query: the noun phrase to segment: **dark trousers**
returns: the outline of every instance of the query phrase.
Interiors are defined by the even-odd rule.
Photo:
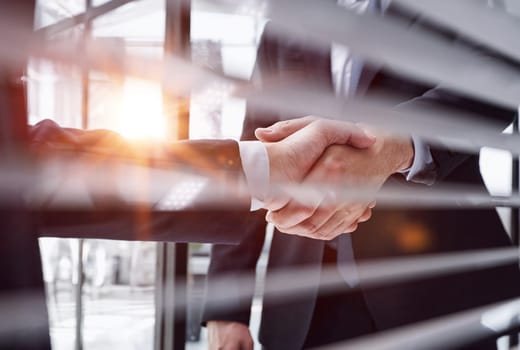
[[[329,292],[325,293],[321,291],[319,292],[309,330],[304,344],[304,348],[309,348],[321,346],[332,343],[343,341],[375,332],[376,330],[362,293],[360,289],[347,289],[341,292],[332,294]],[[336,261],[336,250],[326,246],[324,251],[323,266],[333,267],[337,266]],[[338,271],[338,279],[341,278]]]
[[[347,289],[342,292],[335,294],[319,292],[309,330],[303,347],[304,349],[317,347],[332,343],[346,341],[350,339],[374,333],[377,331],[363,294],[360,289]],[[489,339],[489,338],[458,347],[452,347],[448,350],[496,350],[496,339]],[[336,266],[336,250],[326,246],[324,253],[323,266]]]

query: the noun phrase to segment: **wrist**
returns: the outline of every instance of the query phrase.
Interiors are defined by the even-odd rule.
[[[389,169],[391,174],[403,171],[410,168],[412,166],[414,158],[414,148],[413,144],[412,139],[399,138],[391,136],[385,136],[383,137],[379,137],[382,141],[382,149],[381,154],[389,163]]]
[[[414,147],[413,142],[411,138],[398,138],[397,141],[399,152],[398,152],[401,156],[397,166],[396,172],[400,172],[404,170],[408,169],[412,166],[414,159]]]
[[[292,167],[289,164],[298,164],[298,160],[295,160],[293,156],[291,156],[287,153],[282,153],[286,150],[281,146],[281,142],[277,142],[275,143],[264,143],[265,148],[268,156],[269,172],[269,179],[270,183],[288,182],[296,180],[296,176],[291,171]]]
[[[284,166],[283,161],[284,157],[281,157],[280,148],[276,146],[280,143],[264,143],[268,156],[269,169],[268,176],[268,187],[262,200],[264,209],[275,210],[282,208],[288,201],[287,196],[282,195],[278,186],[279,186],[292,180],[286,175],[287,165]]]
[[[278,170],[278,160],[279,158],[277,154],[277,148],[273,146],[275,145],[273,143],[265,142],[264,145],[268,156],[269,172],[269,179],[272,180],[279,175],[277,174]]]

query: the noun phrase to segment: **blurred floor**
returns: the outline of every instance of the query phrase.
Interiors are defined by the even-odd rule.
[[[154,320],[155,309],[154,302],[154,293],[152,288],[146,288],[132,289],[128,286],[112,286],[108,289],[104,290],[102,295],[95,296],[89,296],[87,291],[84,301],[84,350],[140,350],[153,349]],[[74,302],[69,293],[58,293],[56,297],[58,302],[49,304],[49,310],[51,321],[51,338],[53,350],[69,350],[74,348],[75,334],[75,311]],[[258,330],[261,307],[260,300],[255,300],[253,307],[251,326],[255,339]],[[207,350],[207,333],[203,327],[199,342],[188,342],[186,348],[190,350]],[[257,342],[256,348],[260,348]]]
[[[153,289],[143,290],[132,290],[127,286],[111,286],[109,290],[105,290],[102,296],[94,298],[87,295],[84,298],[84,349],[109,350],[125,349],[130,350],[153,349],[154,313],[155,313]],[[75,334],[75,309],[74,302],[70,297],[70,293],[57,293],[58,302],[48,306],[51,320],[51,339],[54,350],[69,350],[74,348]]]

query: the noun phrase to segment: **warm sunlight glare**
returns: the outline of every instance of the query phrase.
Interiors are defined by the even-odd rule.
[[[160,84],[132,78],[125,79],[121,110],[121,114],[119,120],[119,130],[125,137],[135,139],[164,139],[166,136],[166,123],[163,111],[163,105],[161,88]]]

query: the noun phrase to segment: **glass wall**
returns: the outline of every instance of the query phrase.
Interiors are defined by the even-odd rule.
[[[85,349],[153,349],[157,316],[156,312],[158,277],[157,268],[161,264],[160,243],[139,242],[42,238],[40,244],[48,302],[53,348],[59,350],[72,349],[77,332],[78,288],[81,280],[81,300],[83,307],[83,343]],[[28,90],[30,122],[34,124],[49,117],[63,126],[111,129],[130,139],[167,140],[176,138],[168,128],[170,112],[165,110],[162,82],[78,68],[41,59],[32,59],[28,68]],[[251,79],[256,58],[256,51],[265,21],[246,6],[236,7],[218,7],[210,0],[193,0],[191,16],[191,56],[194,63],[234,78],[247,80]],[[164,56],[166,16],[164,0],[146,0],[129,3],[94,19],[91,24],[90,36],[103,46],[120,53],[157,60]],[[226,85],[216,85],[202,91],[194,91],[189,102],[190,119],[189,138],[239,138],[246,107],[245,100],[230,96],[230,91]],[[187,341],[190,349],[204,349],[206,335],[198,326],[204,290],[204,278],[208,265],[210,245],[194,244],[189,247],[188,273],[187,282],[189,287]],[[508,152],[486,149],[482,151],[481,166],[487,186],[493,195],[506,195],[511,193],[511,156]],[[85,0],[38,0],[36,28],[45,28],[57,24],[85,11]],[[87,26],[79,24],[52,34],[52,39],[81,39]],[[257,324],[261,303],[257,297],[253,306],[253,324]],[[510,209],[498,210],[505,224],[509,228]],[[87,101],[87,120],[83,119],[83,101]],[[266,251],[259,263],[260,270],[265,267]],[[91,5],[98,6],[109,1],[97,0]]]
[[[72,349],[76,336],[78,275],[82,275],[83,341],[84,349],[152,349],[154,345],[155,310],[157,278],[156,273],[158,244],[153,242],[139,242],[42,238],[40,242],[48,300],[53,349]],[[164,140],[175,137],[168,132],[161,82],[91,70],[86,72],[80,68],[40,59],[32,59],[28,69],[28,88],[30,121],[31,125],[49,117],[63,126],[111,129],[130,139]],[[202,66],[240,79],[249,79],[252,73],[256,55],[256,48],[263,24],[259,19],[236,12],[229,8],[223,11],[208,1],[195,1],[192,5],[191,30],[192,61]],[[94,19],[91,25],[91,37],[102,45],[120,53],[158,60],[163,57],[166,17],[164,0],[147,0],[131,2]],[[194,92],[190,102],[190,138],[239,138],[245,110],[245,101],[231,97],[225,87],[216,86],[212,89]],[[209,245],[195,244],[190,246],[189,272],[190,300],[187,333],[191,348],[204,348],[199,322],[204,286],[204,278],[208,263]],[[39,29],[57,25],[86,10],[85,0],[39,0],[35,26]],[[81,40],[86,26],[81,23],[50,34],[52,40],[68,39]],[[82,106],[85,86],[88,90],[88,104],[86,126],[82,120]],[[91,4],[95,7],[108,2],[97,0]]]

